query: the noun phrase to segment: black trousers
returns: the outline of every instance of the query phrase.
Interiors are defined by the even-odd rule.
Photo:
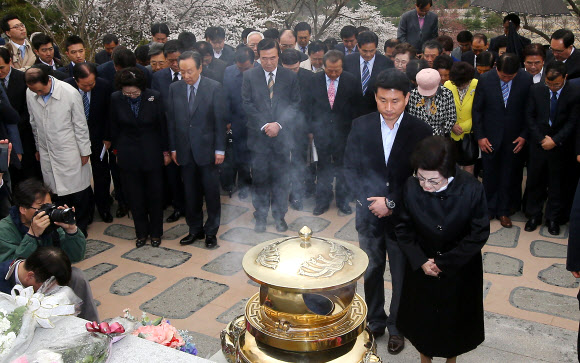
[[[239,190],[246,190],[250,188],[252,184],[251,166],[247,163],[235,163],[235,171],[237,174],[237,186]]]
[[[337,204],[348,203],[348,189],[344,178],[343,167],[344,149],[336,152],[331,152],[327,150],[318,150],[318,180],[316,188],[316,205],[329,205],[333,198],[332,183],[336,175],[335,194]]]
[[[302,144],[297,146],[291,151],[290,174],[290,182],[291,184],[290,199],[295,200],[303,200],[305,193],[305,181],[307,173],[307,152],[308,144]]]
[[[563,214],[563,181],[565,169],[564,164],[565,155],[563,155],[561,150],[557,147],[551,150],[543,150],[539,145],[530,145],[530,159],[528,165],[528,170],[526,186],[527,194],[526,213],[533,217],[542,217],[542,209],[547,197],[546,211],[546,220],[557,221],[562,220]]]
[[[124,188],[124,194],[133,218],[136,231],[136,236],[138,239],[150,237],[155,238],[160,238],[163,234],[163,171],[161,166],[149,171],[138,170],[120,169],[121,177]]]
[[[211,164],[201,166],[196,164],[192,157],[191,163],[181,166],[182,175],[185,189],[185,197],[187,201],[185,208],[186,212],[186,221],[189,227],[189,234],[195,234],[203,230],[206,235],[217,235],[220,223],[221,213],[220,190],[219,170],[217,165]],[[203,206],[204,196],[208,217],[204,226],[203,221]]]
[[[110,192],[111,178],[109,164],[109,153],[106,151],[101,161],[100,156],[104,144],[92,143],[90,159],[93,176],[95,202],[97,210],[101,215],[106,212],[110,212],[110,200],[111,202]]]
[[[111,152],[109,155],[109,164],[110,170],[115,192],[115,198],[119,205],[127,205],[127,201],[124,195],[123,191],[123,187],[119,168],[117,164],[117,157]]]
[[[483,180],[483,184],[487,198],[488,210],[490,216],[509,216],[512,203],[512,193],[514,193],[514,178],[515,174],[513,169],[517,162],[516,156],[513,152],[514,144],[504,142],[502,145],[494,145],[495,149],[491,154],[482,153],[482,161],[484,173]]]
[[[185,212],[184,185],[182,178],[181,171],[181,167],[177,165],[173,162],[164,167],[165,185],[166,201],[170,202],[174,209],[184,214]]]
[[[266,219],[271,206],[273,219],[283,219],[288,210],[288,202],[290,182],[289,183],[288,172],[290,165],[290,153],[267,153],[255,152],[253,155],[252,172],[253,180],[253,189],[252,200],[255,211],[254,215],[256,219]]]
[[[75,216],[77,227],[80,228],[83,234],[87,235],[87,229],[92,220],[95,206],[94,201],[93,189],[90,185],[85,190],[67,195],[63,196],[55,195],[53,202],[57,205],[61,206],[66,204],[69,207],[75,207]]]

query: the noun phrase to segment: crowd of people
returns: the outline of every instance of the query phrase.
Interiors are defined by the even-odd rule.
[[[389,332],[388,351],[393,355],[403,350],[406,336],[420,351],[422,362],[442,355],[449,362],[483,342],[482,268],[480,251],[489,236],[489,221],[497,217],[504,228],[512,228],[511,215],[521,210],[529,217],[524,230],[530,232],[545,222],[549,233],[557,236],[569,217],[579,173],[580,149],[576,147],[580,101],[580,54],[574,46],[574,34],[565,28],[555,31],[547,45],[533,43],[518,33],[521,19],[512,13],[503,18],[504,34],[488,41],[486,35],[462,30],[455,39],[438,33],[438,20],[430,0],[416,0],[416,7],[401,17],[397,38],[387,40],[379,51],[379,37],[369,27],[344,26],[337,39],[313,40],[311,25],[302,21],[292,29],[243,30],[239,44],[225,44],[226,32],[219,25],[206,28],[203,41],[190,32],[172,34],[167,23],[152,24],[150,43],[131,51],[112,33],[103,37],[101,51],[88,60],[84,40],[76,35],[67,36],[62,52],[70,62],[66,66],[51,36],[34,32],[29,42],[25,24],[15,15],[5,15],[0,22],[7,41],[0,49],[0,139],[8,139],[12,146],[9,172],[4,173],[0,211],[0,262],[34,256],[16,268],[20,282],[36,259],[37,246],[61,246],[72,263],[82,258],[95,208],[105,223],[113,222],[111,183],[118,206],[114,216],[132,215],[136,232],[136,247],[162,244],[164,208],[174,208],[166,223],[185,217],[190,232],[179,243],[185,246],[204,239],[206,248],[216,248],[221,210],[220,189],[253,201],[256,233],[265,232],[270,211],[278,233],[288,229],[285,217],[289,207],[302,211],[304,198],[315,197],[314,216],[326,214],[334,200],[341,215],[355,214],[360,245],[370,258],[364,281],[369,327],[376,337]],[[76,225],[62,224],[55,244],[42,233],[49,222],[45,213],[34,213],[49,202],[75,207]],[[393,288],[389,314],[385,313],[384,279],[388,254]],[[204,222],[203,203],[208,213]]]

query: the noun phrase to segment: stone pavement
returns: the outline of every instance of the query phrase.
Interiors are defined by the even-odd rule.
[[[304,212],[289,210],[286,219],[290,230],[282,234],[276,232],[270,217],[266,233],[258,234],[253,231],[254,222],[251,199],[239,200],[237,193],[231,198],[222,195],[222,217],[217,249],[207,250],[202,240],[188,246],[179,246],[179,240],[188,232],[184,217],[175,223],[163,225],[165,231],[161,248],[154,248],[149,245],[136,250],[133,223],[129,218],[116,219],[110,225],[97,221],[90,226],[86,258],[75,266],[83,269],[89,278],[102,320],[121,315],[124,308],[130,308],[135,317],[142,311],[170,319],[174,326],[191,331],[196,340],[201,357],[210,357],[220,349],[219,333],[231,319],[242,313],[246,300],[258,291],[257,285],[246,276],[240,264],[244,253],[256,244],[285,235],[292,236],[304,225],[308,225],[316,235],[341,239],[358,245],[353,216],[340,215],[335,206],[319,217],[312,216],[313,199],[305,200]],[[565,269],[565,261],[568,232],[564,225],[560,236],[550,236],[544,226],[531,233],[523,231],[525,220],[524,215],[515,215],[512,229],[502,228],[497,220],[492,222],[490,239],[484,249],[484,304],[486,311],[486,340],[483,345],[459,359],[466,362],[576,362],[576,334],[580,317],[577,300],[578,282]],[[378,340],[378,351],[385,362],[417,362],[419,356],[410,344],[399,356],[390,356],[386,351],[387,336]],[[388,270],[385,274],[385,295],[390,296],[390,278]],[[361,282],[357,293],[363,294]]]

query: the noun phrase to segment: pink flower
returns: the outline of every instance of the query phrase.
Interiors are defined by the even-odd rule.
[[[20,357],[13,361],[11,362],[14,363],[29,363],[29,362],[26,356],[24,355]]]
[[[131,334],[137,336],[141,333],[147,340],[170,347],[175,349],[184,345],[185,343],[182,337],[178,333],[176,328],[172,326],[165,321],[162,321],[159,325],[155,326],[151,325],[147,326],[142,326]]]

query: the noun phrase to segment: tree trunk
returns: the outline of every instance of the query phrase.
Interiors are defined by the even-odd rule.
[[[546,41],[550,42],[550,36],[538,29],[528,23],[527,16],[525,15],[523,15],[524,22],[523,29],[529,30],[530,31],[540,36],[546,40]]]

